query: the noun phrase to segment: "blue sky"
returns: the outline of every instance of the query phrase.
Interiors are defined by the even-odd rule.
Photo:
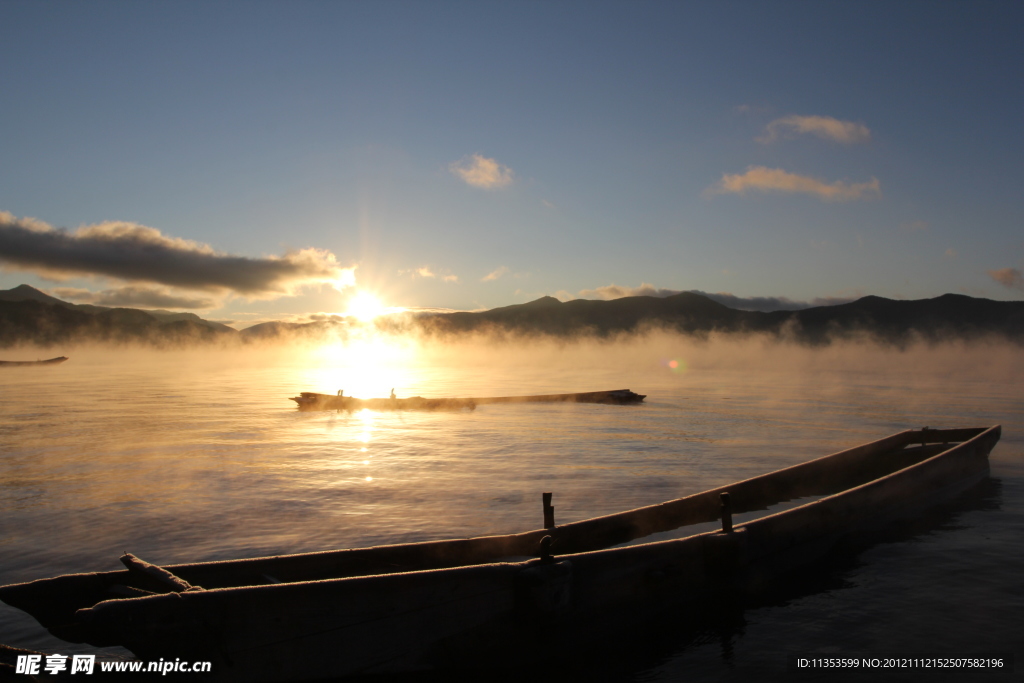
[[[920,299],[950,292],[1019,300],[1024,286],[1024,194],[1021,189],[1024,6],[1018,3],[868,2],[53,2],[0,2],[0,289],[26,283],[73,300],[196,310],[203,317],[247,322],[345,310],[347,299],[364,288],[391,305],[472,309],[526,302],[542,295],[604,297],[652,288],[784,297],[798,301],[871,295]]]

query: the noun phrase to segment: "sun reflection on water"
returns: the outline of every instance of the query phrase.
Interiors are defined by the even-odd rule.
[[[421,389],[417,385],[422,382],[423,369],[420,364],[420,350],[414,341],[381,335],[371,330],[366,330],[344,341],[310,349],[307,353],[307,361],[298,380],[309,384],[300,390],[334,394],[340,390],[347,396],[362,398],[386,398],[393,389],[402,396]],[[368,411],[362,411],[370,417],[362,417],[367,426],[373,420]]]
[[[358,435],[357,440],[365,444],[368,444],[372,438],[373,424],[375,414],[368,409],[364,408],[356,414],[362,423],[362,427],[363,431]]]

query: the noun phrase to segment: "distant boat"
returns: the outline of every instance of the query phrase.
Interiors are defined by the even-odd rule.
[[[364,409],[377,410],[447,410],[474,409],[477,405],[501,403],[551,402],[570,402],[608,404],[633,404],[642,402],[646,396],[635,393],[627,389],[619,390],[563,394],[499,397],[469,398],[443,398],[431,399],[418,396],[407,398],[382,398],[364,399],[311,392],[302,392],[300,396],[289,399],[296,402],[300,410],[343,410],[352,411]]]
[[[56,365],[64,362],[68,360],[68,357],[62,356],[45,360],[27,361],[6,361],[0,360],[0,367],[23,366],[52,365]]]
[[[126,647],[142,660],[211,661],[213,681],[258,683],[329,679],[378,673],[522,663],[571,653],[573,645],[591,637],[613,643],[608,634],[669,610],[673,620],[701,621],[743,595],[755,595],[791,571],[827,556],[840,542],[914,518],[929,507],[951,500],[989,475],[988,455],[1002,434],[998,427],[908,431],[781,470],[656,505],[557,526],[549,494],[543,494],[544,527],[516,534],[156,567],[125,554],[126,570],[68,575],[0,587],[0,600],[31,614],[55,636],[71,642]],[[621,546],[649,535],[721,519],[723,528],[675,539]],[[761,510],[784,501],[824,496],[793,508],[733,525],[732,514]]]

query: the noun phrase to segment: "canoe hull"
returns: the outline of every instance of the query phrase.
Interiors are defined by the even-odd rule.
[[[290,398],[298,404],[299,410],[308,411],[333,410],[341,410],[352,412],[365,409],[379,411],[419,410],[426,411],[444,411],[473,410],[477,404],[471,399],[446,398],[432,399],[420,397],[413,397],[402,399],[388,399],[382,398],[368,399],[303,392],[301,396]]]
[[[40,366],[57,365],[62,363],[68,360],[68,358],[63,356],[45,360],[27,361],[4,361],[0,360],[0,367]]]
[[[400,399],[381,398],[369,399],[305,392],[290,399],[297,403],[300,410],[340,410],[353,411],[365,409],[380,411],[403,410],[474,410],[478,405],[508,403],[585,403],[619,405],[639,404],[647,397],[626,389],[617,390],[564,394],[470,398],[443,398],[431,399],[418,396]]]
[[[95,602],[91,596],[73,615],[67,605],[49,615],[32,612],[57,635],[99,646],[121,644],[143,659],[176,658],[213,661],[216,680],[267,682],[474,665],[470,652],[486,659],[498,650],[515,653],[546,651],[547,639],[581,638],[615,618],[673,607],[679,613],[695,615],[724,595],[754,594],[791,570],[826,556],[841,541],[915,516],[922,510],[952,499],[988,475],[988,455],[1000,437],[999,426],[985,429],[906,432],[813,461],[683,499],[602,518],[510,536],[385,547],[298,556],[171,567],[175,574],[208,587],[245,572],[291,579],[285,572],[301,563],[308,576],[347,570],[349,576]],[[727,489],[738,510],[757,509],[767,502],[847,485],[853,470],[863,482],[804,505],[737,525],[733,533],[709,532],[674,540],[611,548],[606,547],[677,525],[718,518],[717,495]],[[88,583],[98,589],[124,579],[126,572],[61,577],[0,589],[0,598],[16,606],[64,591],[70,596]],[[544,534],[554,536],[556,556],[551,561],[483,562],[483,558],[530,551]],[[357,565],[384,566],[397,560],[434,568],[375,575],[351,575]],[[443,566],[447,556],[454,562],[476,562],[468,566]],[[947,448],[941,442],[962,440]],[[875,477],[881,464],[889,469]]]

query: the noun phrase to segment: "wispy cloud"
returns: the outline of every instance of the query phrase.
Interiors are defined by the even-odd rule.
[[[439,272],[436,272],[428,266],[422,266],[417,268],[398,270],[398,276],[408,276],[412,278],[440,278],[442,282],[451,283],[459,282],[458,276],[447,271],[447,269],[443,269]]]
[[[920,220],[915,220],[913,221],[906,222],[900,225],[901,230],[912,233],[915,232],[923,232],[928,231],[929,225],[926,221]]]
[[[620,286],[615,284],[598,287],[594,289],[584,289],[579,292],[579,298],[609,300],[632,296],[666,297],[681,293],[682,290],[674,290],[658,288],[648,283],[642,283],[637,287]]]
[[[9,268],[34,272],[48,278],[62,280],[81,275],[102,276],[133,282],[146,282],[184,289],[226,293],[231,292],[253,298],[268,298],[293,293],[299,286],[326,282],[339,287],[354,285],[354,267],[343,268],[331,252],[313,248],[290,251],[280,257],[251,258],[217,252],[210,245],[163,235],[158,229],[128,222],[108,222],[80,227],[73,232],[55,228],[35,219],[19,219],[6,212],[0,212],[0,263]]]
[[[866,126],[860,123],[839,120],[831,117],[823,116],[807,116],[791,115],[774,120],[766,126],[764,134],[755,140],[767,144],[775,141],[781,137],[791,137],[798,134],[809,134],[844,144],[866,143],[871,139],[871,132]]]
[[[860,297],[816,297],[808,301],[793,300],[786,297],[739,297],[727,292],[710,293],[697,290],[689,290],[693,293],[700,294],[731,308],[742,310],[767,312],[779,310],[801,310],[814,307],[838,305],[848,303]]]
[[[763,192],[801,193],[816,196],[824,201],[846,201],[873,198],[880,195],[880,184],[877,178],[861,183],[851,183],[843,181],[829,182],[807,176],[803,176],[780,169],[774,169],[761,166],[749,166],[743,174],[725,174],[717,184],[707,191],[711,194],[721,194],[732,193],[742,195],[751,190]]]
[[[210,298],[198,298],[176,293],[163,288],[130,285],[121,288],[104,290],[96,292],[79,288],[55,288],[50,291],[55,296],[65,300],[102,306],[162,309],[175,309],[198,310],[216,308],[220,303]]]
[[[429,266],[420,266],[422,267],[401,270],[397,271],[399,276],[408,275],[412,277],[435,278],[436,274],[431,270]]]
[[[499,163],[495,159],[484,157],[478,153],[449,164],[449,171],[471,186],[487,189],[495,189],[507,186],[513,182],[514,176],[512,169]]]
[[[1007,288],[1024,290],[1024,277],[1019,269],[1013,268],[1004,268],[996,270],[990,270],[986,272],[995,282]]]
[[[487,275],[481,278],[481,282],[487,282],[494,281],[500,278],[509,272],[509,268],[506,266],[501,266],[496,269]]]
[[[737,113],[748,115],[761,115],[770,113],[774,108],[768,105],[743,103],[732,108]]]
[[[783,297],[739,297],[727,292],[712,293],[699,290],[676,290],[658,287],[649,283],[643,283],[637,287],[620,286],[613,284],[592,289],[586,289],[579,292],[578,298],[610,300],[634,296],[649,296],[663,298],[686,292],[701,295],[731,308],[752,311],[800,310],[813,307],[843,304],[855,300],[856,297],[817,297],[809,301],[798,301]],[[561,291],[557,293],[559,299],[566,300],[573,298],[568,292]]]
[[[322,322],[341,323],[346,321],[345,317],[340,315],[327,313],[318,312],[318,313],[307,314],[304,319],[300,317],[299,319],[304,321],[308,320],[310,322]]]

